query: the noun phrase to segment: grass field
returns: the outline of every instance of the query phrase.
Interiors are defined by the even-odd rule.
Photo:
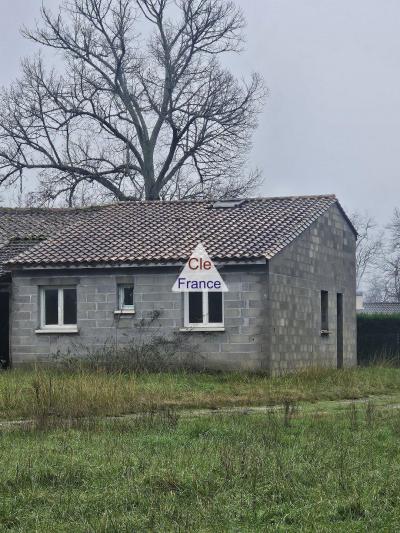
[[[371,402],[356,408],[352,405],[337,414],[309,414],[299,417],[275,413],[251,415],[217,416],[188,419],[171,412],[141,416],[129,421],[86,422],[73,429],[55,429],[48,431],[16,431],[0,433],[0,530],[11,532],[72,532],[77,533],[171,531],[182,532],[315,531],[328,532],[397,531],[400,523],[400,412],[377,410]]]
[[[367,396],[400,393],[400,369],[383,366],[342,370],[322,370],[314,369],[298,374],[274,378],[242,374],[169,373],[149,374],[131,374],[96,372],[83,370],[72,372],[44,370],[0,372],[0,419],[15,419],[47,416],[76,417],[99,415],[109,416],[157,409],[161,407],[184,408],[216,408],[226,406],[255,405],[271,405],[289,402],[362,398]]]
[[[0,372],[0,495],[0,531],[53,533],[144,532],[222,532],[307,531],[330,532],[397,531],[400,523],[400,411],[395,404],[400,404],[400,369],[382,366],[347,370],[314,370],[278,378],[230,374],[111,374],[85,371],[65,372],[52,370]],[[283,404],[283,408],[248,414],[189,414],[187,409]],[[16,425],[6,421],[33,418],[33,423]],[[106,415],[137,414],[131,417],[110,418]],[[371,398],[359,404],[351,400],[366,397]]]

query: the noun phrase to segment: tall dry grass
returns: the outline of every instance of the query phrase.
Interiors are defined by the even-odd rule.
[[[155,408],[215,408],[227,406],[289,404],[293,402],[359,398],[371,395],[395,394],[400,392],[400,368],[374,367],[337,370],[310,369],[300,373],[280,377],[227,373],[216,374],[181,372],[153,373],[139,373],[107,372],[103,370],[90,370],[78,367],[73,371],[39,367],[29,370],[16,370],[0,372],[0,418],[13,419],[46,416],[71,417],[118,415],[143,411]]]

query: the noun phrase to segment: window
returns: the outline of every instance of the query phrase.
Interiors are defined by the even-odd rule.
[[[185,328],[210,329],[220,329],[224,327],[223,308],[223,292],[189,292],[184,294]]]
[[[328,291],[321,291],[321,334],[328,334],[329,332],[328,308],[329,299],[328,295]]]
[[[76,331],[77,319],[77,292],[76,287],[65,287],[61,288],[57,287],[44,287],[40,289],[41,303],[41,328],[44,330],[51,330],[68,329]]]
[[[118,307],[119,311],[134,312],[134,284],[124,284],[122,285],[118,285]]]

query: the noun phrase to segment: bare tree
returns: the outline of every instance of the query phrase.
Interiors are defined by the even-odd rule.
[[[54,70],[47,71],[41,56],[24,61],[22,77],[1,95],[0,118],[0,184],[14,184],[28,172],[34,172],[40,182],[33,199],[49,203],[61,197],[70,204],[87,201],[99,194],[122,200],[194,197],[216,197],[246,194],[257,185],[259,177],[257,171],[243,178],[252,136],[265,93],[260,75],[254,74],[249,81],[239,81],[221,65],[219,58],[223,54],[241,51],[244,23],[242,12],[229,0],[65,0],[57,15],[42,7],[41,22],[34,30],[24,29],[25,36],[45,48],[54,49],[62,53],[64,67],[61,75]]]
[[[387,281],[383,275],[379,272],[375,272],[369,279],[367,285],[366,290],[364,294],[364,302],[384,302],[389,301],[389,294],[387,285]]]
[[[400,302],[400,210],[395,208],[391,222],[388,226],[390,236],[386,245],[385,253],[382,261],[381,268],[382,275],[385,283],[386,289],[385,300],[390,301]]]
[[[356,255],[357,287],[358,289],[366,275],[370,274],[373,269],[378,265],[382,251],[382,241],[383,237],[382,232],[376,232],[377,225],[370,215],[357,212],[350,217],[358,235],[356,247]]]
[[[400,210],[395,208],[391,223],[387,226],[388,234],[384,239],[382,234],[379,239],[381,243],[378,248],[377,261],[373,263],[374,268],[373,275],[370,277],[366,294],[366,300],[373,301],[400,302]]]
[[[390,234],[390,244],[392,252],[400,252],[400,209],[396,208],[393,213],[392,219],[388,227]]]
[[[383,302],[400,302],[400,255],[389,254],[384,256],[378,270],[373,274],[368,283],[366,294],[366,301]]]

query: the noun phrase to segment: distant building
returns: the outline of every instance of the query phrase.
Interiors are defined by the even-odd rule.
[[[357,313],[362,314],[400,314],[400,302],[364,302],[362,308],[357,307]]]

